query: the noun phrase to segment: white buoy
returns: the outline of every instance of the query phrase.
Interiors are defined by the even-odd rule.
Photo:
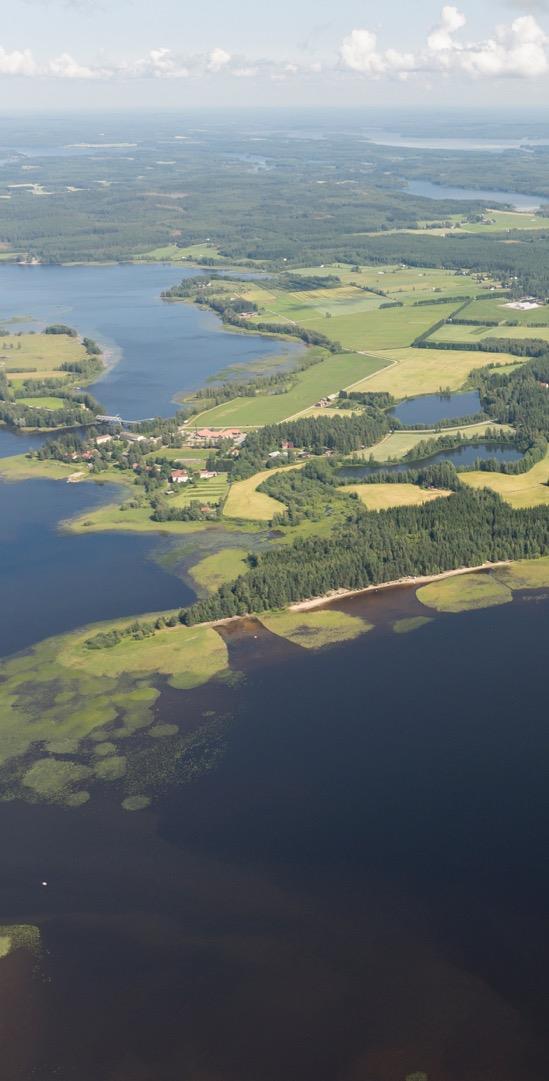
[[[48,885],[47,881],[42,881],[41,885],[43,886],[41,887],[47,887]]]

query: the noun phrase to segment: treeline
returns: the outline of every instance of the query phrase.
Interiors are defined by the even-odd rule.
[[[251,313],[258,310],[254,303],[240,298],[228,297],[222,293],[213,294],[208,290],[211,283],[219,279],[214,277],[208,282],[201,278],[188,278],[160,294],[164,300],[191,298],[196,303],[207,307],[219,315],[223,323],[250,332],[296,337],[306,344],[320,346],[333,353],[342,351],[341,343],[333,341],[323,334],[309,328],[302,327],[295,323],[264,320],[250,322],[242,317],[244,313]]]
[[[335,589],[354,589],[415,576],[437,574],[451,569],[507,559],[535,558],[549,553],[549,507],[537,507],[516,511],[491,492],[467,489],[417,507],[401,507],[379,512],[367,512],[358,507],[345,524],[328,537],[299,539],[289,546],[251,555],[252,569],[232,583],[224,585],[212,596],[193,605],[181,613],[181,620],[187,625],[285,606],[310,597],[321,596]]]
[[[363,413],[348,417],[304,417],[249,432],[237,458],[217,459],[215,467],[230,473],[232,480],[245,479],[266,466],[277,462],[268,460],[269,453],[287,443],[316,455],[329,451],[343,455],[378,442],[390,429],[389,421],[383,411],[370,406]]]
[[[547,352],[548,342],[542,339],[530,338],[521,339],[501,337],[488,337],[476,342],[455,342],[441,341],[428,337],[421,336],[412,344],[416,348],[457,351],[474,351],[490,353],[506,353],[516,356],[537,357],[542,356]],[[429,330],[429,335],[435,334],[445,323],[439,323]]]

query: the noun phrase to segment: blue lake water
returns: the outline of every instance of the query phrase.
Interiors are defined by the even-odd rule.
[[[45,442],[49,438],[49,434],[45,433],[20,433],[4,428],[0,427],[0,457],[8,457],[25,453],[30,450],[35,450]]]
[[[407,181],[405,190],[411,194],[436,200],[473,200],[482,202],[488,207],[507,204],[518,210],[535,210],[540,207],[541,201],[539,196],[507,191],[466,188],[441,185],[425,180]]]
[[[71,484],[60,481],[36,480],[13,483],[0,481],[0,591],[2,610],[0,625],[0,656],[13,652],[41,639],[94,621],[162,609],[175,608],[190,601],[194,594],[178,577],[169,573],[151,559],[152,552],[160,543],[159,538],[127,533],[101,533],[85,535],[60,533],[57,527],[59,521],[115,499],[119,490],[113,485]]]
[[[457,467],[474,464],[478,459],[494,459],[500,462],[509,462],[519,460],[522,456],[521,452],[510,446],[500,444],[482,443],[478,444],[459,447],[452,450],[441,451],[427,458],[416,461],[411,460],[379,466],[363,464],[343,468],[340,472],[341,477],[353,478],[358,481],[361,477],[368,476],[381,471],[402,472],[418,467],[431,466],[443,461],[449,461]]]
[[[476,414],[481,410],[480,399],[478,391],[471,391],[449,395],[424,395],[404,401],[390,411],[391,415],[402,422],[405,426],[418,424],[434,425],[443,420],[463,417]]]
[[[271,358],[300,356],[303,346],[247,333],[225,332],[217,315],[187,303],[168,303],[161,300],[160,292],[198,271],[166,265],[66,266],[10,266],[0,266],[0,320],[20,315],[31,316],[37,329],[49,322],[64,322],[75,327],[80,333],[94,338],[110,352],[113,365],[91,389],[109,414],[118,414],[128,421],[159,415],[171,415],[178,409],[173,400],[175,393],[196,389],[224,369],[234,364],[251,366]]]

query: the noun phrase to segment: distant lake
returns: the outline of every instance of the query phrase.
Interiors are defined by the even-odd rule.
[[[455,187],[442,185],[423,180],[407,181],[405,189],[408,193],[435,200],[472,200],[483,203],[488,207],[503,204],[508,204],[518,210],[537,210],[541,205],[540,197],[516,192]]]
[[[20,315],[32,316],[35,330],[50,322],[65,322],[108,349],[113,363],[108,372],[90,388],[109,414],[118,414],[128,421],[159,415],[172,415],[178,409],[172,398],[177,392],[194,390],[231,365],[260,366],[270,358],[277,368],[276,358],[297,358],[303,351],[303,346],[248,333],[225,332],[217,315],[186,303],[167,303],[160,299],[161,292],[184,278],[198,274],[198,270],[166,265],[61,266],[18,266],[14,264],[0,267],[0,321]],[[28,319],[9,328],[16,331],[29,326]]]
[[[443,461],[449,461],[457,467],[472,464],[479,459],[494,459],[500,462],[509,462],[519,460],[522,456],[521,452],[510,446],[495,443],[482,443],[473,445],[462,446],[451,450],[442,450],[431,456],[418,460],[409,460],[377,466],[365,464],[359,464],[343,468],[340,472],[340,476],[354,479],[358,481],[361,477],[368,476],[381,471],[402,472],[418,467],[431,466]]]
[[[442,420],[463,417],[475,414],[481,410],[479,391],[472,391],[448,395],[424,395],[404,401],[390,411],[391,415],[402,422],[405,426],[418,424],[433,425]]]
[[[422,149],[468,151],[476,151],[498,153],[510,150],[531,149],[537,146],[544,146],[549,145],[549,139],[533,139],[529,138],[515,139],[496,139],[489,137],[468,137],[458,138],[418,136],[407,136],[394,132],[382,132],[367,133],[367,141],[379,146],[390,146],[414,149]]]
[[[96,621],[181,606],[193,599],[194,594],[182,580],[169,573],[151,559],[152,551],[162,543],[159,537],[127,533],[93,533],[86,535],[59,533],[57,527],[59,521],[116,499],[119,491],[114,485],[70,484],[62,481],[30,480],[12,483],[0,481],[0,590],[2,613],[0,624],[0,657],[47,637]]]

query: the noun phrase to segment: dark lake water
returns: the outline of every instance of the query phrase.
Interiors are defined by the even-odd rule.
[[[8,457],[25,453],[30,450],[35,450],[45,442],[50,437],[49,434],[31,433],[19,433],[0,427],[0,457]]]
[[[59,521],[115,499],[118,491],[115,487],[41,480],[12,483],[0,481],[0,595],[2,599],[2,618],[0,622],[0,657],[44,638],[94,621],[184,605],[192,599],[193,593],[179,578],[169,573],[150,558],[159,538],[138,535],[101,533],[85,535],[59,533],[57,525]]]
[[[501,444],[482,443],[469,446],[458,447],[453,450],[440,451],[435,454],[417,461],[410,460],[378,466],[373,466],[366,464],[343,468],[340,472],[341,476],[358,480],[363,476],[367,476],[380,471],[404,472],[417,466],[431,466],[443,461],[449,461],[457,467],[475,463],[479,459],[495,459],[501,462],[516,461],[522,457],[521,452],[512,447]]]
[[[541,206],[540,197],[521,193],[495,190],[473,189],[436,184],[425,180],[407,181],[406,190],[411,194],[437,200],[470,200],[481,201],[488,207],[503,205],[508,205],[518,210],[536,210]]]
[[[114,803],[93,801],[78,811],[0,803],[0,919],[39,922],[45,949],[37,976],[22,951],[3,960],[0,989],[4,1076],[11,1081],[282,1081],[400,1081],[421,1070],[433,1081],[547,1081],[549,957],[546,917],[549,900],[549,804],[545,674],[548,602],[520,601],[501,608],[443,618],[409,635],[375,633],[315,656],[289,647],[283,652],[249,634],[232,645],[234,663],[248,674],[240,688],[165,695],[161,711],[166,719],[179,721],[207,707],[233,711],[226,752],[217,769],[163,797],[153,814],[125,815]],[[411,608],[397,593],[373,598],[374,620]]]
[[[222,370],[234,364],[253,365],[269,358],[299,356],[302,346],[250,334],[230,333],[222,329],[218,316],[189,304],[162,302],[160,292],[197,271],[164,265],[72,266],[0,266],[0,320],[20,315],[33,317],[37,329],[47,322],[67,322],[83,334],[96,339],[109,350],[116,363],[91,389],[109,414],[118,414],[127,420],[173,414],[178,407],[172,400],[176,393],[197,388]]]
[[[478,413],[481,408],[478,390],[448,395],[430,394],[407,400],[403,402],[390,411],[391,415],[401,421],[405,426],[419,424],[434,425],[441,420],[464,417]]]

